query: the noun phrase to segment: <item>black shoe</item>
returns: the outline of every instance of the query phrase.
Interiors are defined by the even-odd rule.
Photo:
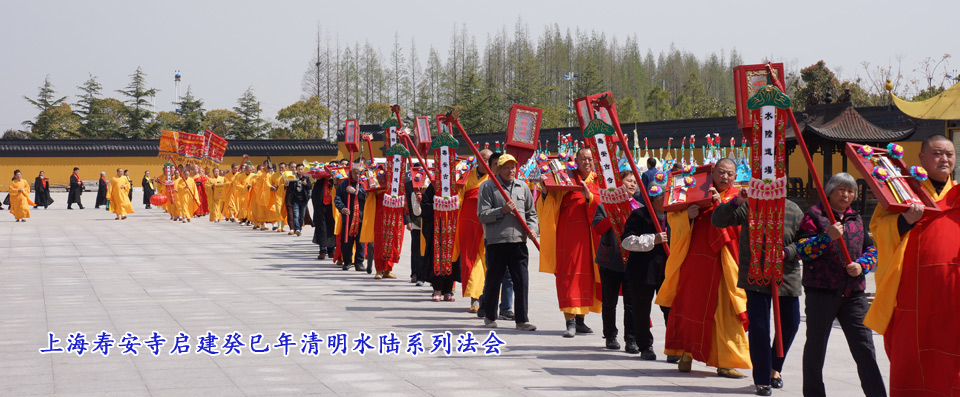
[[[583,316],[575,316],[575,328],[577,334],[591,334],[593,333],[592,329],[585,325],[585,320]]]
[[[779,389],[783,387],[783,383],[782,376],[778,378],[771,378],[771,387],[774,388]]]
[[[606,343],[605,347],[608,349],[615,350],[619,350],[621,346],[617,340],[617,336],[606,338]]]
[[[67,208],[69,210],[73,210],[73,207],[72,209],[69,205]],[[1,210],[3,208],[1,207],[0,207]]]
[[[355,264],[355,270],[358,271],[363,271],[365,270],[362,264]]]
[[[648,360],[652,361],[657,359],[657,357],[655,353],[652,348],[653,347],[649,347],[640,354],[640,358],[644,360]]]
[[[481,305],[477,312],[476,313],[478,318],[485,318],[485,308],[484,310],[482,303]]]
[[[83,206],[79,206],[79,209],[82,210],[85,208]]]
[[[350,265],[351,264],[345,263],[344,263],[341,268],[345,271],[349,269]]]
[[[772,396],[772,390],[770,386],[764,385],[756,385],[756,395],[761,396]]]
[[[368,274],[372,274],[373,270],[374,267],[372,263],[368,263],[366,270]]]
[[[679,362],[681,358],[681,356],[679,355],[668,355],[666,360],[668,364],[669,363],[674,364]]]
[[[630,354],[639,354],[640,350],[635,340],[627,340],[626,342],[625,351]]]
[[[565,330],[562,335],[562,336],[566,338],[570,338],[574,337],[577,333],[577,328],[576,321],[573,319],[569,320],[566,320],[565,325]]]
[[[508,310],[501,313],[500,314],[498,318],[502,320],[506,320],[511,321],[515,320],[515,315],[513,311]]]

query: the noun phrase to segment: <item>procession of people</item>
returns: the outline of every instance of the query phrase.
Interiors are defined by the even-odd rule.
[[[921,185],[940,207],[936,215],[925,214],[923,204],[913,204],[907,212],[893,213],[878,205],[868,225],[852,205],[857,195],[857,180],[846,172],[830,176],[823,192],[828,201],[812,205],[805,213],[790,199],[781,208],[783,281],[777,290],[755,282],[748,265],[753,259],[750,187],[738,182],[737,161],[727,156],[710,163],[706,201],[677,210],[667,208],[667,165],[651,158],[639,184],[632,166],[621,163],[616,172],[628,197],[629,212],[617,227],[617,212],[598,186],[597,157],[591,147],[578,147],[561,173],[577,183],[577,189],[550,190],[547,173],[534,180],[521,177],[517,158],[505,152],[484,150],[461,175],[455,192],[440,197],[441,184],[413,183],[414,172],[430,172],[417,161],[406,174],[402,224],[412,233],[410,282],[431,287],[433,301],[456,301],[458,282],[466,313],[477,313],[486,328],[500,327],[499,321],[514,321],[516,330],[533,331],[538,327],[529,321],[529,242],[539,240],[539,271],[553,275],[564,338],[594,333],[585,320],[588,313],[601,313],[604,348],[619,351],[622,338],[625,352],[646,360],[658,360],[653,341],[662,337],[666,362],[676,363],[678,372],[691,372],[693,360],[715,368],[720,377],[745,378],[741,370],[751,370],[757,395],[769,395],[790,380],[802,385],[804,395],[827,395],[822,373],[833,322],[838,321],[854,359],[864,395],[875,396],[888,394],[877,360],[872,331],[883,334],[886,353],[890,359],[889,392],[898,395],[948,395],[960,386],[960,322],[945,303],[957,294],[960,223],[960,190],[950,176],[956,164],[953,143],[944,136],[935,134],[924,140],[917,158],[929,176]],[[169,164],[161,179],[143,174],[143,209],[163,209],[172,221],[188,223],[201,218],[299,237],[305,224],[314,226],[312,242],[319,247],[318,258],[344,270],[376,272],[374,279],[395,279],[401,265],[396,259],[404,238],[393,238],[384,214],[385,191],[369,183],[382,167],[368,160],[336,160],[320,166],[332,172],[313,178],[303,163],[275,164],[268,159],[257,165],[246,159],[241,164]],[[129,171],[118,168],[111,178],[101,171],[95,207],[104,206],[120,221],[134,213]],[[9,205],[16,222],[26,222],[34,208],[51,206],[50,187],[42,171],[33,185],[34,200],[30,201],[31,186],[17,169],[9,187]],[[802,354],[803,374],[784,374],[784,361],[800,325],[800,296],[804,296],[806,332]],[[77,167],[71,177],[67,208],[81,204],[82,181]],[[652,304],[658,305],[667,328],[662,336],[652,334]],[[438,243],[443,233],[451,233],[452,254],[447,265],[439,265],[446,246]],[[866,294],[866,273],[876,273],[876,300],[871,304]],[[450,221],[442,213],[451,196],[461,211]]]

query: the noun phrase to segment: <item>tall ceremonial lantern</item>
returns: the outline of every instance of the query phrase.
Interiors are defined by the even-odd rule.
[[[632,211],[629,200],[631,196],[620,180],[618,162],[615,155],[617,148],[618,138],[610,116],[610,112],[616,112],[615,105],[611,104],[609,110],[605,107],[599,107],[594,110],[593,102],[605,94],[597,94],[575,100],[575,106],[586,146],[594,155],[594,163],[601,202],[611,221],[612,227],[618,242],[623,231],[626,220]],[[629,255],[628,251],[621,249],[621,254],[625,264]]]
[[[435,213],[433,262],[435,275],[450,276],[452,272],[453,253],[454,249],[460,205],[455,183],[454,172],[457,157],[456,150],[459,145],[458,140],[451,135],[445,128],[431,143],[431,147],[434,151],[434,163],[436,172],[434,188],[435,189],[434,208]]]
[[[381,223],[383,236],[383,244],[379,247],[381,258],[388,262],[398,262],[402,244],[404,227],[403,216],[405,205],[405,165],[410,154],[404,145],[399,142],[398,129],[402,127],[397,119],[391,119],[383,123],[385,144],[388,147],[384,153],[386,157],[386,177],[387,189],[383,197],[383,214],[376,214]]]

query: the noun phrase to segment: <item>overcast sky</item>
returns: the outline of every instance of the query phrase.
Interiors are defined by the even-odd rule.
[[[127,85],[130,74],[140,65],[148,75],[148,84],[162,91],[156,97],[157,110],[172,110],[175,97],[173,71],[181,70],[183,88],[191,85],[194,95],[205,101],[205,109],[231,108],[248,86],[252,86],[264,109],[264,117],[272,119],[279,109],[300,99],[301,79],[313,52],[317,25],[348,43],[368,41],[388,55],[397,31],[405,48],[413,36],[423,59],[432,45],[444,58],[454,24],[465,24],[482,51],[487,36],[506,26],[509,33],[521,17],[535,39],[546,25],[602,31],[610,38],[636,34],[643,50],[649,48],[657,55],[672,45],[701,57],[735,47],[746,63],[757,63],[765,57],[785,62],[789,68],[805,67],[821,59],[844,78],[864,73],[860,62],[896,67],[899,56],[908,79],[923,58],[958,52],[956,20],[960,1],[875,1],[819,0],[754,2],[732,1],[500,1],[256,1],[244,0],[226,1],[24,1],[4,0],[0,5],[0,133],[36,116],[36,112],[22,97],[34,97],[47,74],[60,94],[74,104],[78,89],[90,73],[97,76],[107,96],[119,96],[113,91]],[[960,66],[960,59],[952,59],[936,73],[952,72]]]

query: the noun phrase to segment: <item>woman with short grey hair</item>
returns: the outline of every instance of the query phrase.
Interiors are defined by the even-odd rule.
[[[803,395],[808,396],[826,396],[822,375],[828,340],[834,320],[838,320],[857,366],[862,390],[866,396],[886,396],[884,383],[876,361],[876,356],[871,330],[862,323],[869,306],[865,292],[865,274],[875,269],[877,252],[872,239],[865,231],[861,216],[850,205],[856,197],[857,183],[849,173],[838,173],[830,178],[824,189],[836,222],[831,222],[823,202],[811,207],[801,222],[797,251],[803,262],[802,283],[805,295],[806,339],[803,354]],[[844,243],[854,262],[849,262],[843,257],[838,243]]]
[[[857,184],[855,178],[850,174],[843,171],[832,176],[824,187],[825,193],[828,197],[839,187],[844,187],[852,191],[853,195],[851,200],[856,200],[857,192]]]

